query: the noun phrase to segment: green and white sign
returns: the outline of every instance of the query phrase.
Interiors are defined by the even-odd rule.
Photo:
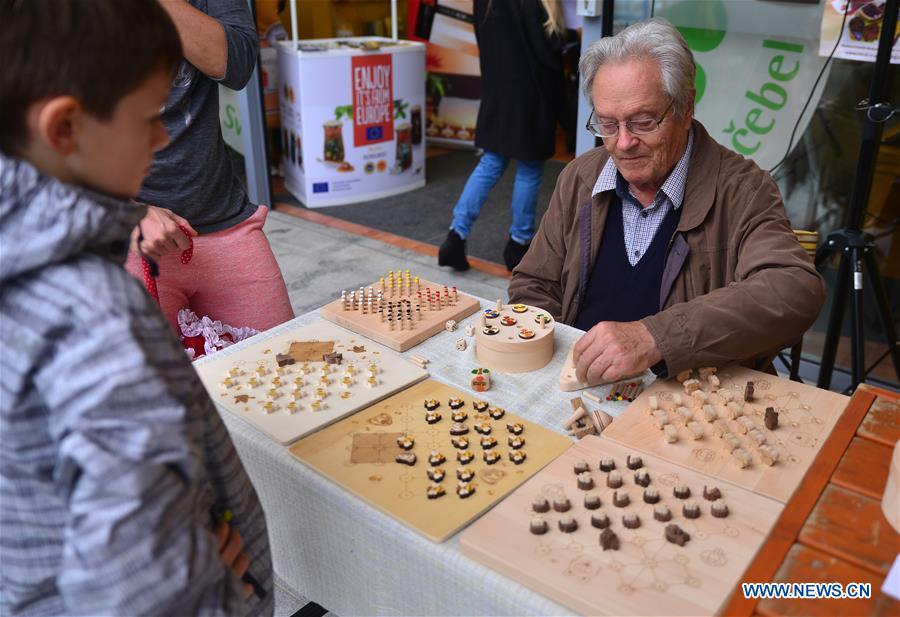
[[[753,160],[763,169],[770,169],[782,159],[787,151],[791,134],[805,104],[810,101],[797,127],[791,147],[796,145],[814,112],[827,79],[826,73],[813,93],[813,85],[825,61],[818,54],[818,27],[822,10],[820,6],[804,4],[790,5],[757,0],[657,0],[654,14],[667,19],[677,27],[693,51],[697,67],[695,116],[720,143]]]

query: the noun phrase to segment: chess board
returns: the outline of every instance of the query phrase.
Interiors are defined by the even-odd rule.
[[[458,322],[479,310],[481,302],[444,285],[421,279],[400,277],[398,270],[398,278],[383,278],[369,286],[353,291],[354,299],[336,300],[320,308],[320,316],[399,352],[408,350],[443,330],[447,321],[452,320]]]
[[[723,606],[781,513],[782,503],[603,438],[587,435],[463,532],[460,545],[465,554],[579,613],[591,615],[712,615]],[[643,503],[643,487],[636,485],[632,470],[626,467],[627,457],[638,455],[651,480],[647,488],[659,491],[658,504]],[[616,492],[629,494],[630,503],[622,508],[613,505],[613,489],[606,486],[607,474],[598,469],[601,459],[612,459],[624,483]],[[602,531],[591,524],[594,514],[605,515],[620,544],[618,550],[603,550],[598,539]],[[729,510],[725,519],[711,516],[711,502],[703,498],[704,487],[717,488]],[[572,507],[563,514],[551,507],[547,513],[534,513],[535,498],[550,502],[567,497]],[[587,462],[595,486],[587,490],[578,489],[575,465]],[[682,547],[666,540],[665,529],[668,524],[676,524],[691,537]],[[564,515],[577,521],[577,530],[566,534],[557,525]],[[541,536],[531,532],[532,518],[541,516],[549,527]],[[654,519],[654,510],[659,505],[668,506],[672,519],[664,523]],[[599,508],[591,511],[584,506],[585,494],[597,494],[602,502]],[[694,501],[700,508],[699,518],[685,518],[683,506]],[[640,521],[638,529],[625,528],[622,517],[634,513]],[[691,496],[684,500],[674,496],[675,487],[688,486]]]
[[[477,412],[472,404],[478,399],[433,380],[426,380],[297,442],[289,451],[302,462],[392,517],[434,541],[443,541],[493,505],[566,449],[571,442],[567,438],[505,411],[500,419],[493,419],[489,412]],[[461,450],[453,445],[450,430],[453,410],[448,406],[452,396],[461,399],[464,405],[455,411],[467,413],[467,419],[459,422],[468,426],[468,448]],[[499,452],[499,461],[489,465],[483,458],[486,450],[481,444],[482,435],[474,430],[475,424],[487,423],[498,444],[489,450]],[[521,423],[524,445],[515,452],[525,452],[525,460],[517,465],[510,460],[509,431],[506,424]],[[412,467],[395,461],[397,455],[404,453],[396,440],[405,436],[415,442],[410,451],[418,458]],[[467,482],[475,491],[463,499],[457,492],[459,469],[467,469],[475,476]],[[432,424],[427,423],[424,402],[428,400],[438,401],[441,419]],[[428,470],[442,469],[446,475],[439,483],[428,478]],[[445,493],[431,500],[426,493],[432,485],[440,485]],[[443,454],[445,462],[432,466],[428,459],[433,451]],[[467,463],[459,463],[458,452],[471,452],[473,459]]]
[[[426,378],[429,374],[388,349],[325,321],[319,321],[303,327],[283,326],[253,337],[246,347],[224,349],[196,367],[200,377],[214,401],[233,414],[285,445]],[[341,364],[327,364],[322,357],[329,353],[342,354]],[[373,384],[369,382],[373,366],[375,371]],[[279,367],[279,357],[285,365]]]
[[[718,372],[719,390],[730,393],[734,399],[743,403],[742,416],[749,417],[756,429],[764,435],[766,442],[780,453],[779,459],[772,467],[763,463],[759,446],[743,430],[738,420],[724,416],[725,422],[752,459],[748,467],[741,467],[725,442],[716,434],[714,424],[706,421],[700,409],[690,407],[695,420],[703,427],[703,436],[696,440],[674,411],[673,395],[681,395],[686,405],[690,403],[682,385],[675,380],[655,381],[602,434],[606,438],[709,475],[729,481],[785,503],[798,487],[822,445],[849,402],[848,397],[741,367],[729,367]],[[677,442],[668,443],[662,430],[657,427],[649,409],[649,398],[654,395],[670,417],[670,422],[677,431]],[[779,415],[779,424],[775,430],[767,430],[764,424],[765,409],[772,406]],[[749,403],[742,402],[747,381],[754,381],[754,397]],[[716,389],[704,381],[701,388],[710,395]]]

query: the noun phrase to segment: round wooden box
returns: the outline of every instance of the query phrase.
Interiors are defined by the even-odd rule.
[[[545,366],[552,358],[554,351],[554,339],[555,321],[547,312],[536,307],[518,304],[516,305],[503,305],[482,311],[480,319],[480,323],[476,328],[476,356],[480,364],[495,372],[506,373],[519,373],[537,370]]]

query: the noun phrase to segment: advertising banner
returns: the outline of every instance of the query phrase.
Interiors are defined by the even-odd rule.
[[[309,208],[354,203],[400,193],[425,186],[425,150],[423,124],[424,96],[424,45],[415,42],[366,37],[360,38],[301,41],[299,50],[293,50],[290,42],[277,43],[282,123],[281,135],[286,188]]]
[[[823,8],[819,54],[826,57],[835,49],[834,58],[875,62],[886,0],[826,0]],[[897,39],[900,34],[900,23],[895,30],[891,59],[891,64],[900,64],[900,46]],[[842,32],[841,23],[845,24]],[[845,10],[847,14],[844,19]]]
[[[445,146],[472,146],[480,101],[480,70],[478,48],[474,31],[473,0],[408,0],[408,38],[426,43],[426,132],[429,142]]]
[[[824,74],[815,92],[813,85],[824,63],[818,52],[817,28],[821,7],[815,5],[774,3],[760,0],[725,2],[721,0],[662,1],[656,3],[655,15],[665,17],[679,29],[694,54],[697,72],[695,85],[697,90],[695,115],[718,142],[755,161],[762,169],[770,169],[779,162],[802,135],[817,105],[828,76]],[[799,114],[809,100],[802,118]]]

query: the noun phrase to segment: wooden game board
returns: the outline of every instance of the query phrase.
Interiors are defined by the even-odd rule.
[[[263,333],[251,339],[251,344],[236,351],[230,347],[218,352],[208,361],[197,366],[198,373],[214,401],[238,417],[248,422],[280,443],[286,445],[298,439],[427,377],[428,373],[385,348],[325,321],[319,321],[306,326],[276,330],[276,334]],[[341,365],[329,365],[329,384],[322,383],[323,353],[339,352],[344,356]],[[302,380],[301,397],[295,401],[297,413],[289,413],[287,405],[292,399],[292,391],[297,378]],[[278,375],[277,358],[279,354],[290,354],[296,363],[282,367],[283,375]],[[268,398],[269,390],[274,388],[278,394],[274,401],[276,409],[268,414],[263,407]],[[323,388],[326,394],[318,411],[310,409],[318,388]],[[376,385],[368,388],[369,368],[372,363],[377,364]],[[350,366],[356,371],[348,388],[343,386],[343,380]],[[226,387],[223,382],[233,368],[240,372]],[[260,376],[256,373],[257,367],[264,367],[267,374]],[[273,386],[273,379],[278,376],[283,385]],[[254,387],[250,382],[252,376],[261,383]]]
[[[500,420],[494,420],[473,410],[473,397],[433,380],[427,380],[299,441],[290,450],[295,457],[379,509],[434,541],[441,542],[489,508],[566,449],[570,443],[569,439],[507,412]],[[469,448],[476,458],[466,465],[458,464],[449,432],[452,411],[447,404],[450,397],[458,397],[466,401],[461,410],[467,413]],[[447,493],[436,499],[427,499],[426,492],[431,483],[427,476],[429,454],[433,450],[440,452],[448,459],[439,466],[447,473],[441,484]],[[477,417],[484,416],[499,444],[494,448],[503,456],[499,462],[489,465],[482,460],[481,435],[472,430]],[[507,423],[520,422],[523,426],[525,460],[518,466],[508,460]],[[457,467],[470,467],[475,473],[475,492],[464,500],[456,494]],[[395,462],[396,455],[402,452],[395,440],[402,435],[409,435],[416,442],[412,450],[418,457],[415,466],[408,466]],[[435,424],[425,423],[424,400],[440,400],[441,420]]]
[[[785,503],[798,487],[820,448],[849,402],[848,397],[740,367],[731,367],[718,372],[721,389],[731,389],[742,402],[746,382],[751,379],[755,384],[755,396],[751,403],[745,405],[745,412],[781,453],[780,460],[772,466],[762,464],[758,449],[746,434],[737,434],[744,448],[752,454],[752,462],[748,468],[740,468],[722,440],[715,435],[712,424],[705,422],[701,412],[694,410],[694,414],[705,430],[704,438],[694,441],[686,427],[669,413],[671,422],[678,430],[678,442],[671,444],[667,443],[663,432],[657,428],[648,409],[648,398],[655,394],[662,405],[671,405],[672,393],[681,393],[685,399],[683,386],[675,380],[657,381],[645,390],[604,432],[604,437],[721,479],[725,479]],[[763,419],[765,408],[771,406],[779,413],[779,427],[772,432],[764,428]],[[729,420],[729,426],[736,426],[735,421]],[[708,383],[703,383],[704,389],[710,390]]]
[[[590,615],[700,615],[716,613],[724,604],[784,507],[778,502],[602,438],[587,435],[461,534],[462,552],[575,611]],[[633,482],[633,472],[626,467],[626,455],[640,455],[651,480],[649,487],[660,491],[660,504],[668,505],[673,515],[670,522],[659,522],[653,518],[653,506],[642,502],[643,488]],[[573,507],[567,513],[578,521],[578,530],[563,534],[556,525],[562,515],[552,509],[544,514],[534,514],[531,500],[540,495],[551,501],[561,495],[569,498]],[[605,484],[607,474],[598,470],[600,458],[613,457],[625,484],[618,490],[628,492],[632,503],[623,509],[612,505],[612,492]],[[591,526],[591,514],[605,512],[620,543],[620,549],[603,551],[599,543],[600,530]],[[725,518],[714,518],[702,494],[704,486],[717,486],[731,513]],[[700,504],[701,517],[689,520],[682,515],[683,501],[672,496],[675,484],[687,485],[692,493],[688,500]],[[596,487],[588,491],[577,488],[574,466],[578,461],[588,461]],[[683,548],[664,539],[664,528],[674,522],[692,537]],[[529,524],[533,516],[542,516],[550,525],[545,535],[531,534]],[[599,493],[602,504],[598,510],[586,510],[582,500],[587,492]],[[625,529],[621,518],[625,512],[638,514],[642,525],[636,529]]]
[[[402,327],[395,323],[393,331],[387,320],[382,321],[378,311],[363,313],[361,309],[353,310],[345,310],[341,299],[336,300],[319,309],[321,316],[361,335],[381,343],[394,350],[402,352],[412,348],[443,330],[448,320],[460,321],[479,310],[480,302],[473,297],[460,293],[456,293],[456,300],[452,300],[452,291],[451,298],[446,306],[440,306],[436,303],[430,306],[424,300],[421,306],[420,319],[414,319],[412,323],[404,323]],[[415,286],[405,287],[389,286],[385,283],[377,282],[370,286],[374,292],[383,291],[385,303],[409,299],[413,303],[414,318],[417,293]],[[419,279],[418,288],[425,298],[426,290],[437,291],[443,294],[444,285]]]

